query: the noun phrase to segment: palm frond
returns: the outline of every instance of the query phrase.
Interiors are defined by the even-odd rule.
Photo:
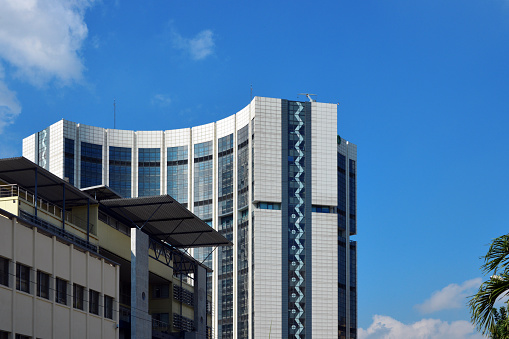
[[[509,234],[507,234],[494,239],[487,253],[484,257],[484,263],[481,268],[485,274],[496,270],[500,270],[504,272],[507,270],[509,263]]]
[[[496,324],[495,317],[493,310],[495,302],[500,298],[509,294],[509,274],[505,273],[502,273],[497,276],[493,276],[488,280],[482,283],[477,293],[469,297],[470,299],[468,303],[471,310],[471,319],[473,324],[476,325],[477,329],[485,335],[489,333],[494,333]]]

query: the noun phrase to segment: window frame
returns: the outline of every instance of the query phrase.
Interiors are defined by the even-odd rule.
[[[31,268],[28,266],[20,263],[16,263],[16,289],[23,292],[28,293],[30,293],[30,272]]]
[[[84,306],[85,287],[81,285],[74,283],[73,286],[73,308],[78,309],[83,311],[85,307]]]
[[[154,284],[152,288],[152,299],[165,299],[170,298],[170,287],[169,283],[165,284]]]
[[[44,298],[49,300],[50,298],[50,294],[49,296],[50,290],[50,276],[48,273],[38,270],[37,273],[37,293],[36,293],[38,297]],[[43,283],[43,277],[45,281]]]
[[[104,295],[104,317],[113,320],[113,297],[106,295]]]
[[[91,289],[89,289],[89,313],[97,315],[99,315],[99,292]]]
[[[4,257],[0,257],[0,285],[4,286],[9,287],[9,275],[10,261],[9,259]]]
[[[63,305],[67,305],[68,298],[67,297],[67,289],[68,281],[65,280],[57,277],[55,283],[55,289],[56,293],[55,298],[55,302]]]

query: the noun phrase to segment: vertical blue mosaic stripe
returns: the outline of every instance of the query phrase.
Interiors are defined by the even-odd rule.
[[[306,192],[311,192],[311,160],[309,151],[311,142],[311,130],[310,107],[309,103],[282,101],[283,120],[282,131],[283,160],[282,167],[283,192],[282,207],[283,242],[282,246],[283,256],[282,316],[283,324],[287,323],[287,327],[283,326],[283,337],[299,339],[311,338],[311,291],[310,287],[311,277],[311,249],[310,245],[311,209],[311,194]]]

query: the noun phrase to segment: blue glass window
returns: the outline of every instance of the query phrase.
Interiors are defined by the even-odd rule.
[[[241,209],[247,206],[249,202],[248,200],[249,180],[249,150],[248,146],[249,136],[248,124],[238,131],[238,136],[237,145],[238,151],[237,158],[237,173],[238,205],[238,209]]]
[[[109,186],[117,192],[123,197],[127,198],[131,197],[131,164],[132,166],[131,157],[131,148],[109,146]]]
[[[138,163],[138,196],[154,196],[160,194],[160,148],[141,148],[137,151],[139,156]]]
[[[82,188],[94,186],[102,184],[102,145],[93,144],[84,142],[81,142],[81,166],[80,187]]]
[[[187,203],[188,199],[188,146],[179,146],[177,147],[171,147],[167,148],[167,193],[182,204]]]
[[[228,214],[233,212],[233,134],[231,134],[222,138],[218,139],[218,189],[219,193],[218,200],[218,209],[220,215]]]
[[[349,159],[349,204],[350,212],[349,210],[350,216],[350,234],[356,234],[356,161]]]
[[[258,204],[258,208],[261,209],[277,210],[281,210],[281,204],[279,203],[273,203],[261,202],[259,203]]]
[[[213,145],[212,141],[196,144],[194,146],[194,213],[199,217],[206,220],[212,218],[212,208],[213,186],[213,162],[212,158],[213,150]]]
[[[68,178],[70,184],[74,185],[74,172],[75,166],[74,161],[75,151],[74,147],[75,143],[72,139],[65,138],[64,143],[64,177]]]
[[[328,206],[313,205],[312,208],[312,212],[323,213],[331,213],[332,211],[330,207]]]

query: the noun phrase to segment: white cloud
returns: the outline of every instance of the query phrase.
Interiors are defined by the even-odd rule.
[[[0,65],[0,134],[2,134],[5,127],[13,123],[15,119],[21,112],[21,106],[16,96],[16,93],[10,90],[7,86],[4,81],[4,76],[3,69]]]
[[[438,291],[433,292],[432,296],[421,304],[415,306],[420,312],[426,314],[442,310],[449,309],[459,308],[466,305],[467,297],[474,294],[476,289],[479,287],[482,282],[482,278],[476,278],[464,282],[460,285],[454,283],[449,285]]]
[[[472,324],[467,321],[455,321],[450,323],[436,319],[423,319],[411,324],[404,324],[388,316],[378,315],[373,316],[373,323],[365,330],[359,327],[358,334],[358,339],[480,339],[484,338],[481,334],[476,332]]]
[[[195,60],[199,60],[203,59],[212,54],[215,45],[214,40],[214,33],[210,30],[204,30],[199,33],[193,38],[186,38],[182,37],[178,32],[172,31],[171,35],[174,47],[186,51]]]
[[[49,81],[56,79],[64,84],[81,79],[84,68],[79,52],[88,32],[84,19],[84,11],[91,6],[93,0],[0,0],[0,59],[9,64],[17,76],[32,84],[40,86]],[[0,64],[0,133],[9,125],[13,123],[15,119],[21,112],[21,106],[14,91],[10,90],[6,83],[3,69]]]
[[[81,79],[84,68],[79,52],[88,32],[84,19],[84,11],[92,5],[93,0],[0,0],[1,15],[0,22],[0,57],[15,67],[17,75],[33,84],[40,85],[55,78],[64,83]]]
[[[161,107],[165,107],[169,106],[171,102],[171,98],[169,96],[162,94],[157,94],[152,97],[151,102],[152,105],[157,105]]]

